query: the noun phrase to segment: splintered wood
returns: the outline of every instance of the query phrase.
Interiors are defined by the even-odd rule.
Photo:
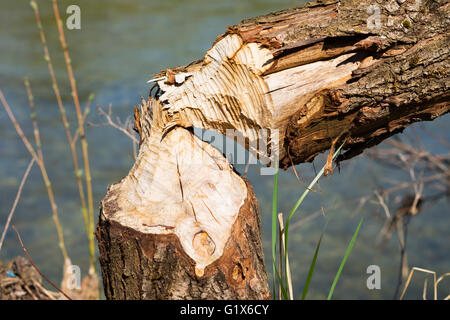
[[[446,0],[435,0],[431,6],[414,0],[397,1],[395,6],[380,11],[380,24],[375,28],[368,23],[367,8],[374,1],[360,0],[325,0],[247,20],[230,28],[219,37],[203,58],[184,67],[166,69],[153,77],[155,92],[135,110],[135,126],[140,136],[140,152],[135,164],[126,177],[110,187],[102,205],[97,235],[106,297],[113,299],[264,299],[270,296],[262,251],[260,222],[256,199],[249,184],[235,172],[223,154],[193,134],[192,128],[212,129],[236,140],[265,164],[272,165],[276,162],[283,168],[314,159],[320,153],[338,147],[345,141],[340,160],[349,158],[401,131],[413,122],[430,120],[449,112],[450,6]],[[332,158],[328,157],[327,174],[332,172]]]
[[[163,132],[157,123],[154,123],[150,136],[145,139],[135,164],[128,175],[118,183],[111,186],[102,204],[103,212],[108,218],[141,232],[155,234],[175,234],[179,239],[183,249],[195,262],[195,271],[198,276],[202,276],[204,268],[222,256],[224,246],[230,235],[231,228],[242,205],[247,197],[247,188],[244,181],[234,172],[231,166],[219,151],[207,143],[203,142],[189,131],[181,127],[173,129],[162,139]],[[156,106],[153,112],[160,112]]]
[[[244,43],[242,38],[236,34],[230,34],[219,40],[207,53],[200,68],[196,65],[189,67],[177,74],[181,80],[169,81],[167,76],[157,82],[163,93],[159,98],[168,114],[168,123],[165,124],[166,128],[177,126],[220,130],[223,135],[242,136],[243,145],[257,157],[268,158],[272,156],[270,148],[258,148],[258,141],[265,138],[261,134],[262,130],[278,131],[279,142],[283,142],[286,129],[290,117],[297,112],[319,91],[342,84],[351,77],[352,71],[358,68],[360,62],[355,53],[344,54],[336,58],[298,66],[294,63],[292,68],[277,70],[279,72],[264,74],[270,70],[277,60],[270,50],[257,43]],[[280,157],[284,157],[285,149],[282,143],[279,147]],[[307,116],[312,114],[306,110]]]
[[[260,220],[255,196],[248,183],[237,174],[222,153],[183,127],[178,127],[166,130],[169,117],[158,100],[150,98],[137,108],[136,120],[142,133],[140,151],[135,163],[127,176],[117,183],[110,186],[102,204],[97,236],[99,243],[106,295],[111,299],[154,299],[159,296],[170,299],[207,298],[214,292],[215,296],[225,299],[235,299],[241,297],[264,299],[269,297],[266,271],[262,262],[263,257],[260,236]],[[137,272],[143,275],[129,277]],[[218,290],[217,285],[226,287]],[[136,286],[142,290],[132,290]],[[125,254],[128,258],[120,259]]]
[[[433,119],[449,111],[448,85],[449,53],[449,5],[443,0],[438,1],[431,7],[413,0],[406,0],[385,12],[380,10],[380,21],[386,22],[374,27],[368,22],[367,1],[340,1],[327,0],[312,3],[302,7],[282,11],[248,20],[229,28],[225,34],[219,37],[203,59],[186,66],[163,71],[154,77],[162,93],[159,98],[169,117],[167,126],[198,127],[217,130],[226,135],[241,136],[245,139],[237,140],[259,158],[270,157],[273,162],[270,136],[267,149],[258,148],[256,141],[261,138],[261,130],[278,131],[279,143],[278,158],[282,167],[313,160],[316,155],[329,149],[333,140],[340,136],[339,145],[345,140],[344,153],[339,159],[347,159],[399,132],[413,122]],[[405,20],[414,22],[405,26]]]

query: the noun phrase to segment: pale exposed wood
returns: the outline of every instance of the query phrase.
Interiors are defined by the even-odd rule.
[[[226,129],[235,129],[251,142],[255,143],[259,137],[259,129],[271,127],[270,121],[273,108],[267,85],[257,74],[261,74],[271,66],[264,64],[272,58],[268,50],[260,50],[256,44],[243,45],[242,39],[236,35],[229,35],[217,42],[206,54],[202,67],[196,71],[192,72],[187,68],[189,76],[181,83],[159,80],[158,84],[163,93],[159,98],[167,112],[169,121],[164,127],[169,128],[175,125],[186,127],[191,126],[217,130],[226,135]]]
[[[245,183],[233,170],[231,166],[219,151],[181,127],[170,131],[162,140],[162,131],[155,125],[146,141],[141,147],[138,158],[127,177],[109,188],[108,196],[102,202],[103,214],[123,225],[143,233],[160,234],[175,234],[180,241],[183,249],[195,262],[196,275],[202,276],[205,267],[221,257],[226,242],[230,236],[231,228],[241,207],[247,197],[247,188]],[[156,102],[153,107],[155,113],[160,113]]]
[[[135,254],[122,249],[127,240],[120,234],[132,231],[140,249],[139,260],[130,263],[145,264],[168,258],[178,269],[170,276],[149,273],[140,277],[140,288],[135,292],[121,291],[109,282],[105,284],[107,297],[113,299],[157,299],[158,287],[168,282],[167,278],[174,278],[173,286],[166,287],[165,297],[173,299],[202,298],[221,297],[225,299],[252,298],[267,298],[269,294],[266,279],[259,236],[260,229],[256,201],[248,184],[237,174],[224,156],[217,149],[202,141],[191,132],[181,127],[176,128],[163,135],[164,116],[158,101],[151,99],[140,106],[140,123],[143,128],[142,144],[135,164],[126,177],[110,187],[102,205],[98,235],[102,255],[112,255],[116,248],[112,243],[117,241],[122,254]],[[101,259],[104,278],[109,277],[111,282],[122,281],[122,275],[127,271],[110,272],[120,261]],[[252,238],[240,238],[243,233],[251,231],[256,233]],[[189,278],[182,281],[176,277],[177,273],[189,274]],[[151,283],[154,277],[162,277],[161,283]],[[201,285],[203,289],[194,294],[192,289]],[[220,268],[214,267],[220,258],[225,261],[220,262]],[[216,277],[221,277],[223,283],[217,283]],[[207,290],[209,281],[212,287]],[[105,231],[109,239],[105,240]],[[116,229],[122,230],[117,234]]]
[[[448,111],[448,78],[449,34],[448,30],[449,4],[444,1],[435,1],[431,7],[425,3],[409,0],[381,10],[380,25],[375,29],[368,26],[367,1],[320,1],[306,6],[248,20],[231,28],[218,39],[202,60],[187,66],[164,71],[154,77],[167,76],[157,82],[162,92],[160,99],[168,113],[168,128],[175,125],[218,130],[225,135],[228,128],[236,129],[245,139],[246,147],[260,157],[271,156],[271,150],[257,150],[253,146],[261,138],[260,129],[279,130],[279,158],[282,166],[289,166],[288,148],[294,163],[312,160],[319,152],[327,150],[334,138],[341,136],[339,143],[346,140],[346,159],[363,151],[364,141],[370,146],[401,130],[412,121],[431,119]],[[367,110],[375,110],[380,105],[404,107],[401,113],[388,113],[404,120],[390,123],[388,132],[383,130],[384,123],[367,114]],[[421,78],[427,82],[426,90],[417,93],[417,83]],[[174,80],[179,74],[184,81],[169,81],[169,73]],[[426,108],[430,100],[434,111]],[[418,116],[416,105],[424,112]],[[420,72],[426,72],[426,76],[418,77]],[[445,100],[445,106],[438,105]]]
[[[221,153],[191,133],[191,127],[216,130],[237,140],[264,163],[279,161],[281,168],[312,160],[318,154],[344,142],[345,153],[338,159],[350,158],[403,129],[413,122],[430,120],[449,112],[449,103],[450,5],[446,0],[424,1],[408,0],[391,2],[380,10],[380,24],[377,28],[369,27],[367,7],[376,3],[366,0],[325,0],[247,20],[228,28],[215,42],[202,59],[185,66],[163,70],[149,81],[155,84],[148,101],[144,100],[136,112],[138,130],[142,139],[139,155],[128,176],[110,187],[102,205],[97,235],[101,255],[100,259],[106,296],[111,299],[260,299],[270,297],[261,246],[260,225],[256,201],[249,184],[236,173]],[[332,163],[328,160],[327,173],[332,173]]]

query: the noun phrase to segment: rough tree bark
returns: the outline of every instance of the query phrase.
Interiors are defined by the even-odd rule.
[[[189,128],[196,127],[216,130],[235,139],[267,164],[277,161],[281,167],[313,160],[316,155],[344,142],[344,151],[338,160],[347,159],[399,132],[413,122],[431,120],[449,111],[449,30],[450,4],[445,0],[349,1],[325,0],[243,21],[219,36],[204,58],[185,66],[165,70],[154,77],[156,88],[137,110],[136,126],[141,136],[139,157],[127,177],[110,187],[102,204],[97,234],[106,297],[110,299],[245,299],[266,298],[270,296],[261,248],[260,223],[256,200],[249,184],[236,173],[221,153],[195,136]],[[267,148],[260,149],[260,141],[266,139]]]

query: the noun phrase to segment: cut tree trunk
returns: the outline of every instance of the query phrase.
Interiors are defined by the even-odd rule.
[[[151,99],[140,106],[141,122],[138,126],[143,128],[141,135],[142,143],[138,159],[126,178],[109,188],[107,196],[103,200],[97,236],[101,255],[100,259],[106,298],[113,299],[264,299],[270,297],[261,243],[261,229],[257,201],[249,184],[237,174],[219,151],[195,136],[191,131],[180,127],[170,131],[163,137],[162,125],[167,120],[160,117],[162,110],[158,101]]]
[[[164,70],[153,78],[155,84],[148,101],[144,101],[136,113],[136,125],[141,137],[140,153],[136,162],[127,177],[110,187],[102,205],[97,235],[106,297],[112,299],[240,299],[269,298],[269,294],[261,246],[259,217],[256,200],[249,184],[236,173],[221,153],[192,134],[192,127],[215,130],[236,140],[267,165],[279,164],[282,168],[308,161],[337,144],[345,144],[338,160],[349,159],[417,121],[430,120],[449,112],[449,94],[450,4],[443,0],[354,1],[329,1],[325,0],[251,19],[229,28],[215,42],[204,58],[186,66]]]

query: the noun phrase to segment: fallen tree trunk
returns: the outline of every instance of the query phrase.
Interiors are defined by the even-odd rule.
[[[225,34],[219,37],[203,59],[182,67],[165,70],[154,77],[156,91],[140,107],[136,123],[142,141],[138,159],[127,177],[110,187],[102,205],[97,235],[106,297],[113,299],[187,299],[191,298],[230,299],[268,298],[269,294],[261,246],[259,219],[256,200],[249,184],[236,174],[221,153],[192,134],[189,128],[195,127],[216,130],[235,139],[268,165],[276,163],[283,167],[308,161],[337,143],[345,143],[340,160],[351,158],[417,121],[431,120],[449,111],[449,26],[450,6],[446,1],[391,1],[382,6],[367,0],[349,1],[317,1],[302,7],[283,11],[248,20],[229,28]]]

